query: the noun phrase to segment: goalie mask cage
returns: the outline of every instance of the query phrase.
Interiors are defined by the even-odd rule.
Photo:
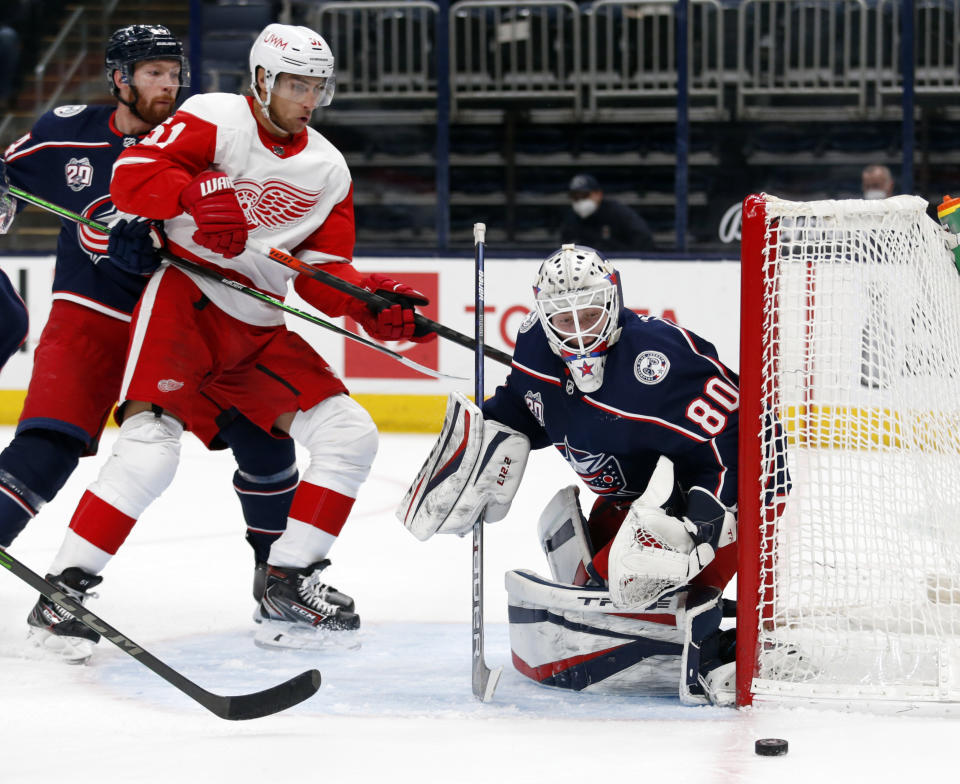
[[[885,200],[793,202],[763,195],[748,197],[743,206],[742,255],[737,703],[833,704],[867,710],[932,708],[937,712],[960,711],[960,278],[939,226],[926,215],[926,201],[908,195]]]

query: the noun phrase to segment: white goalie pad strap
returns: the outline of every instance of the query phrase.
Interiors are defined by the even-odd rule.
[[[521,434],[497,422],[484,422],[481,411],[462,394],[453,392],[449,397],[444,424],[437,442],[397,510],[397,515],[408,529],[422,542],[437,532],[462,534],[470,530],[483,509],[486,522],[497,522],[505,517],[521,480],[530,448],[529,440]]]
[[[689,704],[700,704],[708,700],[698,678],[700,643],[717,632],[722,614],[719,591],[710,588],[697,593],[696,603],[688,601],[691,591],[678,591],[640,614],[624,615],[614,607],[606,590],[564,584],[546,579],[528,570],[514,570],[506,573],[510,638],[514,666],[522,674],[543,685],[602,693],[625,693],[641,696],[677,696]]]
[[[571,485],[559,490],[545,507],[538,520],[538,535],[554,580],[565,584],[583,584],[587,579],[586,566],[591,562],[594,553],[578,498],[579,488]]]

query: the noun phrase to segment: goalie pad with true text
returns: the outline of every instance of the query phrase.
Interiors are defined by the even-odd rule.
[[[609,694],[629,694],[639,696],[678,696],[684,705],[729,704],[733,695],[715,693],[711,673],[733,667],[720,661],[719,651],[722,610],[721,592],[715,588],[691,587],[663,597],[642,612],[625,614],[615,608],[605,588],[568,585],[544,578],[528,570],[511,570],[504,575],[508,599],[509,632],[513,664],[520,673],[545,686]]]

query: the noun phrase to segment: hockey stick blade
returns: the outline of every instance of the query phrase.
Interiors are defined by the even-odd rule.
[[[277,713],[302,702],[317,692],[321,683],[321,673],[313,668],[287,681],[262,691],[250,694],[230,696],[217,695],[204,689],[175,670],[137,644],[49,582],[35,573],[7,552],[0,549],[0,565],[10,571],[48,599],[63,607],[86,626],[99,634],[218,717],[227,720],[244,720],[258,718]]]
[[[384,354],[424,375],[440,379],[466,380],[462,377],[444,373],[422,365],[384,346],[362,337],[319,317],[293,307],[256,289],[251,288],[192,261],[178,257],[162,247],[158,252],[160,256],[181,269],[188,270],[228,286],[252,298],[256,298],[290,314],[327,329]],[[9,192],[20,200],[108,235],[111,229],[107,226],[37,197],[12,185]]]
[[[485,664],[481,662],[481,666],[475,669],[473,675],[473,694],[482,702],[488,702],[492,699],[502,673],[503,667],[498,667],[493,670],[489,669]]]

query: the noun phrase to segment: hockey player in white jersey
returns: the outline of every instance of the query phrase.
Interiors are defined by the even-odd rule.
[[[121,543],[145,508],[169,486],[177,466],[181,432],[204,426],[196,414],[200,400],[211,399],[235,407],[268,432],[290,434],[311,456],[294,496],[286,529],[270,548],[265,591],[254,619],[264,624],[257,638],[263,644],[299,647],[313,645],[317,630],[353,630],[360,622],[352,599],[324,582],[329,553],[368,474],[377,446],[377,431],[367,412],[351,399],[339,377],[303,339],[286,328],[280,311],[215,281],[164,264],[151,278],[134,316],[118,419],[123,420],[114,452],[80,502],[51,571],[58,573],[70,565],[98,575],[111,557],[78,534],[88,526],[109,527]],[[351,263],[355,236],[350,172],[342,155],[308,124],[315,107],[330,104],[334,91],[334,58],[322,36],[304,27],[271,24],[256,38],[250,53],[251,96],[209,93],[191,97],[174,116],[116,161],[110,195],[119,209],[164,222],[170,251],[279,299],[296,273],[247,247],[248,238],[295,253],[299,258],[390,299],[395,305],[378,310],[307,277],[295,277],[294,286],[303,298],[330,316],[351,315],[376,339],[419,341],[436,337],[414,326],[415,306],[428,303],[416,290],[380,275],[361,276]]]

